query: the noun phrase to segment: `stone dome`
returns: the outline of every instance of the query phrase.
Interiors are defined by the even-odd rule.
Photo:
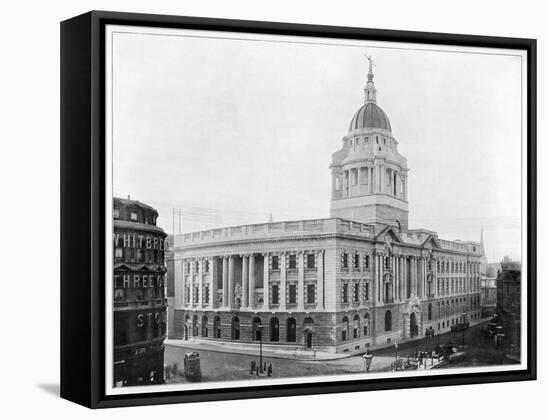
[[[367,102],[357,110],[350,123],[349,130],[350,132],[357,129],[368,128],[377,128],[386,130],[391,132],[391,127],[389,119],[383,110],[373,102]]]

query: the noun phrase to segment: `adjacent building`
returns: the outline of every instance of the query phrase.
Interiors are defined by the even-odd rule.
[[[497,311],[501,318],[504,327],[504,331],[508,342],[517,346],[518,352],[520,347],[521,337],[521,263],[513,260],[505,256],[501,263],[501,269],[498,273],[496,282],[497,286]]]
[[[488,263],[485,253],[483,233],[482,229],[480,242],[481,252],[481,264],[480,269],[481,273],[481,294],[482,316],[485,317],[490,317],[496,313],[497,294],[496,279],[497,272],[500,268],[500,263]]]
[[[164,255],[166,233],[156,225],[158,214],[154,208],[135,200],[114,198],[113,203],[114,228],[113,233],[113,302],[114,328],[113,332],[114,346],[114,386],[126,386],[160,384],[164,382],[164,342],[166,335],[166,323],[165,270]]]
[[[366,348],[385,346],[423,335],[428,328],[443,332],[464,319],[475,320],[481,317],[480,244],[475,242],[442,240],[434,231],[409,228],[408,163],[399,151],[399,142],[393,134],[389,118],[378,105],[371,62],[364,91],[364,102],[353,116],[339,149],[332,157],[330,217],[325,219],[297,220],[227,227],[183,234],[174,236],[175,286],[174,331],[169,334],[178,338],[224,342],[228,345],[263,340],[286,349],[308,349],[331,352],[364,352]]]

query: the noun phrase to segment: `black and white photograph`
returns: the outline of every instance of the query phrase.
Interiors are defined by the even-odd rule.
[[[105,45],[106,230],[105,323],[105,383],[106,395],[358,380],[525,370],[527,362],[527,63],[525,51],[520,50],[296,36],[115,25],[106,26]]]

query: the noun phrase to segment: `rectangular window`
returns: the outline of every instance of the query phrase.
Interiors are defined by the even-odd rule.
[[[138,220],[138,216],[136,212],[131,212],[130,216],[130,220],[132,221],[136,221]]]
[[[118,219],[120,217],[120,213],[119,209],[114,209],[113,212],[113,217],[114,219]]]
[[[348,269],[348,254],[346,253],[345,252],[342,256],[342,268],[344,269]]]
[[[369,257],[368,255],[365,255],[364,260],[364,268],[366,271],[369,267],[369,262],[370,264]]]
[[[289,286],[289,294],[288,298],[289,304],[295,304],[297,303],[296,294],[296,285],[292,284],[290,285]]]
[[[272,285],[272,303],[275,304],[279,304],[279,286],[277,285]]]
[[[359,254],[355,254],[354,256],[354,260],[353,265],[354,263],[354,269],[359,269],[360,267],[360,256]]]
[[[290,256],[289,254],[288,267],[288,268],[292,270],[297,268],[296,260],[296,255],[292,254]]]
[[[308,304],[312,304],[315,303],[315,285],[313,284],[308,284],[307,287],[307,302]]]
[[[123,249],[118,247],[116,248],[115,249],[115,258],[123,258]]]
[[[209,273],[209,260],[205,260],[204,263],[204,269],[205,273]]]
[[[354,286],[354,302],[359,302],[359,283],[355,283]]]
[[[204,287],[204,302],[205,304],[209,304],[209,299],[210,295],[209,290],[209,286],[207,283]]]
[[[364,300],[367,301],[369,300],[369,283],[365,283],[364,286]]]
[[[272,256],[272,270],[278,270],[279,268],[279,257],[277,256]]]
[[[342,298],[343,303],[348,303],[348,285],[346,282],[344,285],[343,283]]]
[[[315,267],[315,255],[313,254],[307,254],[307,268],[310,269],[314,269]]]

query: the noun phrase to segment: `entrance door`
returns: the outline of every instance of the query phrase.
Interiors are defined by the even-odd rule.
[[[418,334],[416,321],[416,317],[414,311],[410,316],[410,336],[411,338],[416,336]]]
[[[312,348],[312,333],[308,331],[305,335],[305,342],[307,350]]]

